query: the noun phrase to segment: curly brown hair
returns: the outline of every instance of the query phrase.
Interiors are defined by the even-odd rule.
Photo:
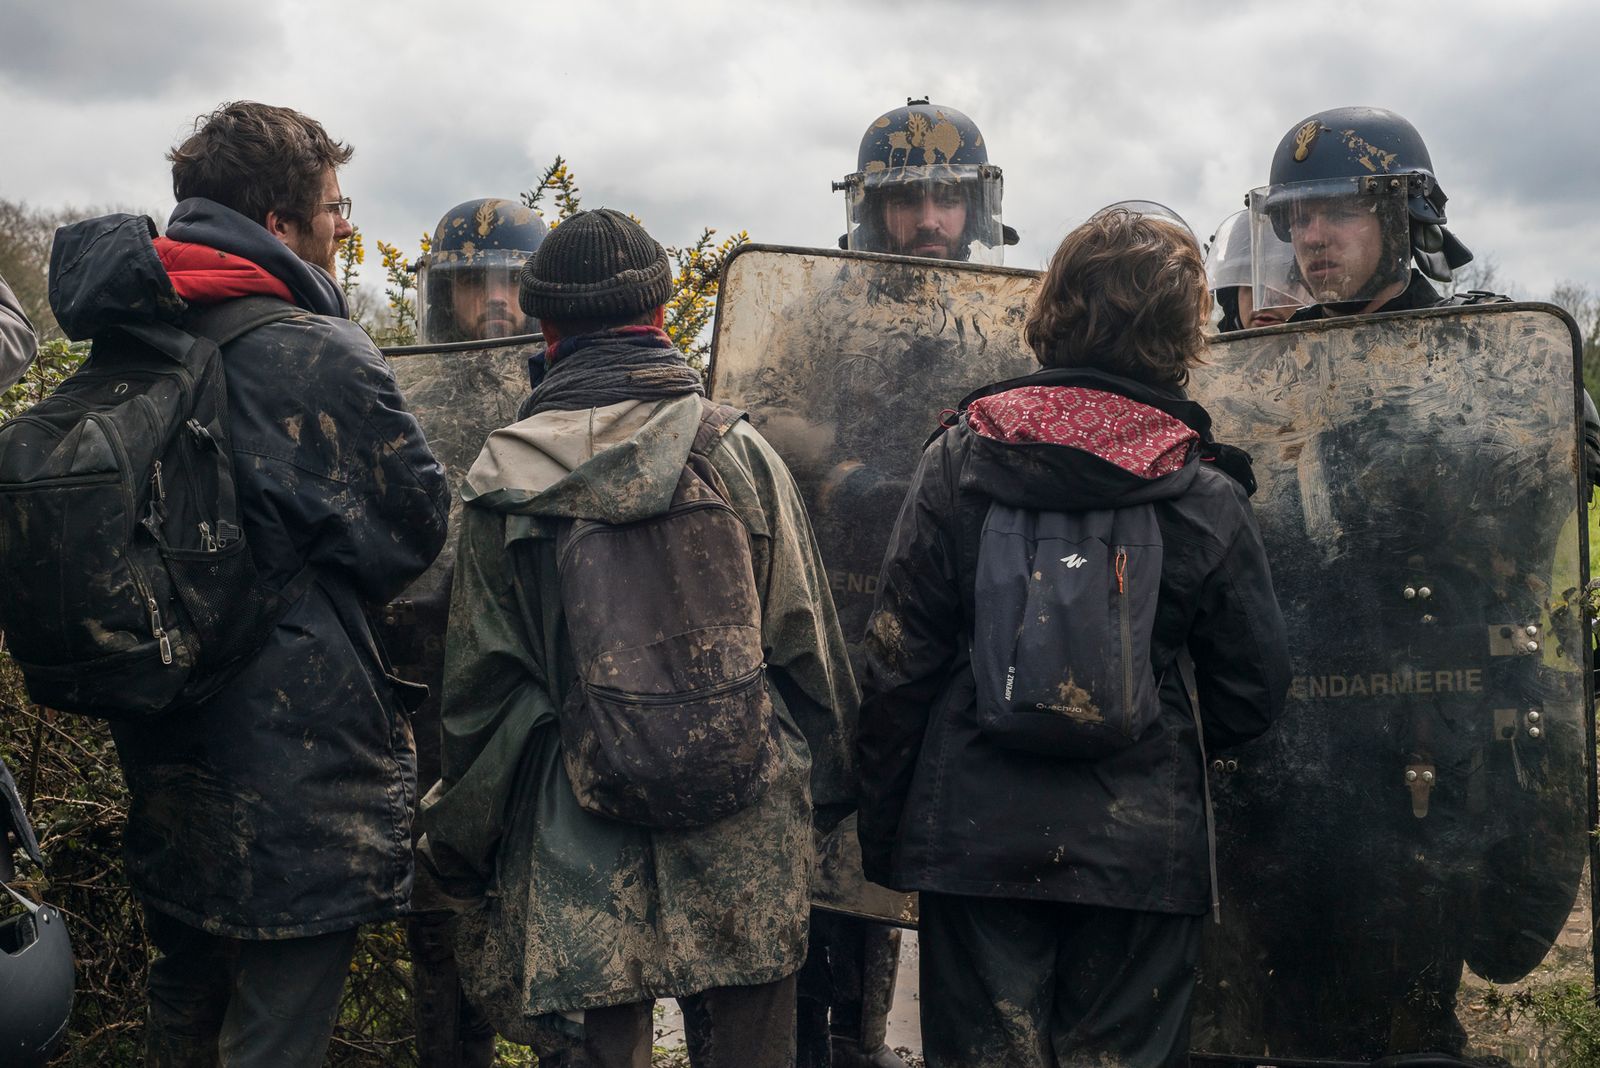
[[[247,101],[225,103],[196,121],[194,133],[166,155],[173,165],[173,189],[177,201],[200,196],[222,204],[265,226],[267,213],[274,212],[306,226],[320,211],[325,173],[348,162],[354,150],[331,138],[320,123],[294,110]]]
[[[1091,367],[1165,388],[1180,388],[1187,383],[1190,368],[1201,362],[1211,301],[1203,259],[1191,233],[1176,224],[1116,207],[1097,215],[1068,234],[1052,258],[1025,325],[1025,339],[1045,367]]]

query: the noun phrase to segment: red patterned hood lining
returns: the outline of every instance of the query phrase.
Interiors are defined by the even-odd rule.
[[[154,238],[154,245],[177,293],[190,303],[209,304],[244,296],[269,295],[292,303],[293,297],[286,284],[255,263],[242,257],[202,245],[178,241],[162,236]]]
[[[1198,434],[1184,422],[1155,408],[1114,393],[1080,387],[1026,386],[976,400],[968,408],[968,424],[974,432],[1003,444],[1045,444],[1069,447],[1093,454],[1141,478],[1154,479],[1180,470]]]

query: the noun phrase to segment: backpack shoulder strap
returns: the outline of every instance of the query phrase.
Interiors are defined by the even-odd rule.
[[[1188,699],[1196,729],[1201,761],[1201,771],[1205,822],[1207,838],[1212,913],[1215,923],[1221,924],[1219,881],[1218,876],[1215,818],[1209,785],[1210,769],[1205,744],[1198,691],[1198,685],[1191,653],[1186,644],[1177,654],[1176,665],[1183,688]]]
[[[691,448],[691,453],[707,458],[719,446],[722,439],[740,420],[747,417],[747,413],[731,406],[702,399],[702,413],[700,425]]]
[[[251,330],[270,322],[288,318],[300,312],[296,306],[275,297],[253,296],[231,300],[186,315],[181,326],[163,322],[120,325],[117,329],[143,342],[177,362],[196,370],[193,354],[196,339],[209,339],[219,349]]]
[[[229,300],[191,314],[186,320],[186,328],[196,336],[208,338],[221,348],[241,336],[263,325],[291,317],[301,312],[297,306],[275,297],[265,296],[251,296]]]

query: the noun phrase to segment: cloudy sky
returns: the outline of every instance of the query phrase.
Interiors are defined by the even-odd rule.
[[[570,161],[587,205],[631,210],[666,244],[686,242],[705,224],[775,244],[830,245],[843,229],[844,204],[828,183],[853,169],[858,141],[872,118],[918,94],[967,112],[982,128],[993,161],[1005,169],[1005,218],[1023,234],[1007,263],[1039,268],[1064,233],[1098,207],[1120,198],[1152,198],[1177,208],[1204,238],[1265,175],[1276,140],[1311,113],[1334,105],[1384,105],[1410,118],[1428,141],[1455,232],[1523,296],[1542,297],[1561,279],[1600,287],[1600,84],[1588,63],[1600,31],[1600,5],[1586,0],[1468,0],[1418,6],[1366,1],[1181,3],[1176,0],[865,0],[784,4],[713,0],[536,2],[125,0],[9,0],[0,16],[0,196],[40,207],[115,204],[164,216],[172,202],[164,152],[221,100],[248,98],[300,108],[357,149],[341,178],[364,234],[412,249],[449,206],[471,197],[520,193],[558,152]]]

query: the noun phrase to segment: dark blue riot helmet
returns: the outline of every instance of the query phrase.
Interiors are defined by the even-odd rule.
[[[536,332],[537,327],[521,310],[517,295],[521,267],[543,241],[548,229],[540,215],[517,201],[497,198],[480,198],[459,204],[443,216],[418,267],[418,334],[421,344],[481,340]]]
[[[1393,251],[1406,269],[1411,261],[1437,281],[1449,281],[1451,272],[1473,259],[1470,250],[1445,227],[1447,198],[1435,175],[1429,151],[1413,125],[1390,110],[1367,107],[1343,107],[1320,112],[1291,127],[1277,146],[1271,162],[1270,183],[1259,206],[1252,193],[1252,212],[1264,207],[1277,239],[1288,242],[1292,206],[1355,182],[1377,211],[1392,200],[1404,209],[1400,219],[1390,227]]]
[[[1001,206],[1003,186],[1001,169],[990,164],[983,136],[971,119],[954,109],[911,97],[905,106],[883,114],[870,125],[859,144],[857,170],[833,186],[846,194],[848,231],[840,240],[840,247],[854,250],[995,263],[1002,262],[1004,245],[1017,243],[1017,233],[1002,223]],[[914,216],[920,211],[925,218],[919,222]]]

